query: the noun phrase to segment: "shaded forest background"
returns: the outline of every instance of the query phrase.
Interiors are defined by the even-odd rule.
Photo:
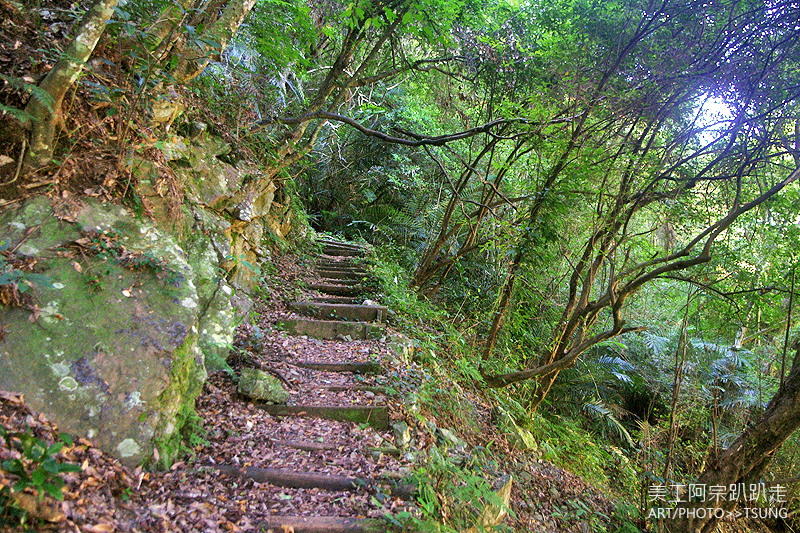
[[[417,354],[426,365],[450,364],[459,380],[502,402],[523,425],[537,419],[559,420],[592,436],[598,447],[586,459],[601,466],[584,474],[619,478],[613,490],[646,510],[649,484],[701,482],[710,485],[764,482],[789,485],[792,517],[797,509],[800,385],[795,273],[800,247],[800,3],[788,1],[624,1],[494,2],[412,0],[306,3],[290,0],[41,2],[34,8],[3,0],[0,60],[0,207],[34,194],[99,196],[141,209],[126,161],[131,152],[151,155],[168,178],[168,164],[157,159],[159,146],[176,130],[188,136],[214,131],[235,146],[228,161],[255,161],[284,187],[277,194],[298,198],[313,229],[377,245],[386,283],[382,290],[396,312],[420,319],[402,324],[426,342]],[[711,531],[715,520],[662,524],[675,531]],[[182,199],[179,185],[168,181],[163,193],[179,206]]]

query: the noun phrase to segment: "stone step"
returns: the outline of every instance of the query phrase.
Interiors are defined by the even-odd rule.
[[[371,277],[371,276],[366,270],[344,269],[317,268],[316,272],[319,276],[330,279],[337,279],[360,280]]]
[[[359,285],[352,286],[340,284],[322,283],[317,283],[308,285],[309,289],[318,291],[325,294],[337,296],[357,296],[365,292],[364,291],[363,287]]]
[[[364,298],[351,297],[341,296],[321,296],[319,297],[315,297],[311,300],[314,302],[327,303],[350,304],[361,304],[364,300]]]
[[[332,246],[352,249],[356,250],[365,251],[369,248],[367,245],[355,243],[344,241],[339,241],[331,239],[326,239],[318,239],[316,242],[324,246]]]
[[[225,475],[238,478],[243,477],[255,480],[260,483],[269,483],[275,486],[294,488],[316,488],[333,491],[356,491],[365,487],[366,483],[363,479],[324,474],[301,472],[285,469],[250,467],[241,468],[228,465],[221,465],[216,468]]]
[[[274,439],[270,439],[273,445],[274,446],[290,448],[308,451],[336,451],[340,449],[335,445],[309,441],[290,441]]]
[[[343,258],[319,257],[315,262],[315,266],[318,268],[328,268],[342,270],[365,270],[367,262],[361,259]]]
[[[322,249],[322,254],[330,256],[357,257],[362,257],[366,255],[366,250],[362,249],[345,247],[334,245],[324,245]]]
[[[352,259],[343,257],[338,260],[330,257],[318,256],[315,262],[317,268],[351,269],[364,268],[364,261],[360,259]]]
[[[388,308],[384,306],[351,304],[327,303],[302,301],[289,304],[289,308],[297,313],[317,318],[331,319],[332,320],[342,319],[350,321],[371,322],[383,322],[387,319]]]
[[[326,385],[324,386],[319,386],[314,388],[327,390],[333,392],[360,391],[370,392],[386,396],[391,394],[391,391],[389,387],[382,386],[358,385]]]
[[[362,340],[378,338],[385,334],[385,324],[379,323],[347,322],[297,318],[281,320],[278,324],[280,328],[294,335],[306,335],[313,338],[322,339],[337,339],[340,335],[355,340]]]
[[[350,287],[355,287],[360,286],[360,279],[346,279],[326,278],[321,276],[321,284],[336,285]]]
[[[358,424],[365,423],[379,431],[385,431],[389,429],[389,415],[387,406],[324,406],[304,405],[294,406],[271,404],[262,404],[258,403],[257,407],[274,416],[290,416],[320,418],[346,422],[353,422]]]
[[[297,362],[296,366],[303,368],[329,372],[337,372],[341,373],[348,372],[358,374],[381,374],[383,370],[379,362],[341,362],[335,363],[308,361]]]
[[[378,519],[355,518],[351,517],[318,517],[296,516],[271,516],[265,521],[257,524],[257,530],[267,533],[283,533],[287,532],[302,533],[377,533],[386,531],[386,522]]]

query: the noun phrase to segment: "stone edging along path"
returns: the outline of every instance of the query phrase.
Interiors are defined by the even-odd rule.
[[[277,326],[286,332],[285,343],[292,347],[268,363],[267,372],[261,375],[268,384],[246,384],[240,379],[239,392],[249,396],[255,407],[277,418],[280,422],[270,446],[307,454],[328,455],[323,464],[338,464],[337,455],[347,455],[349,460],[340,462],[341,468],[310,468],[292,461],[288,454],[283,462],[279,455],[270,466],[217,465],[217,469],[224,475],[294,489],[317,489],[329,492],[369,494],[371,498],[390,499],[393,507],[403,508],[403,501],[413,498],[414,487],[397,481],[409,469],[401,463],[401,450],[395,446],[390,426],[391,414],[385,396],[386,388],[374,382],[383,373],[382,356],[386,356],[386,323],[388,308],[365,298],[364,284],[369,275],[363,263],[369,250],[364,246],[332,240],[321,240],[322,251],[316,258],[315,272],[321,280],[308,286],[318,295],[289,305],[292,316],[281,317]],[[342,506],[323,504],[316,515],[283,514],[272,516],[259,526],[265,531],[279,533],[350,533],[387,530],[387,523],[378,517],[354,516],[345,497],[341,497]],[[356,458],[352,449],[325,442],[324,438],[304,440],[310,433],[331,421],[342,424],[337,430],[352,433],[368,430],[378,433],[375,440],[382,445],[360,450]]]

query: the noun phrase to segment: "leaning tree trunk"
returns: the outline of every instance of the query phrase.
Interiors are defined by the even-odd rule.
[[[749,484],[757,482],[759,477],[783,443],[788,438],[800,427],[800,341],[795,341],[794,347],[796,351],[790,374],[770,402],[761,418],[741,434],[730,447],[710,458],[709,465],[694,483],[707,487],[716,486],[730,486],[741,483]],[[711,533],[720,520],[714,515],[733,510],[737,502],[715,499],[708,501],[680,504],[677,510],[678,519],[664,521],[667,531],[674,533]],[[695,512],[693,518],[689,518],[690,510],[700,508],[722,509],[720,511],[707,511],[700,513]]]
[[[37,98],[32,98],[24,110],[29,116],[30,146],[26,159],[27,165],[34,167],[43,166],[51,161],[54,149],[55,131],[61,119],[61,105],[67,92],[78,78],[84,66],[90,57],[105,29],[107,21],[111,16],[119,0],[95,0],[83,19],[74,38],[63,52],[60,59],[39,86],[52,97],[52,102],[44,102]]]
[[[224,51],[255,4],[257,0],[231,0],[219,18],[204,31],[200,39],[193,43],[193,49],[184,48],[181,52],[181,56],[173,74],[174,78],[180,82],[186,82],[198,76],[205,68],[214,56],[220,54]]]

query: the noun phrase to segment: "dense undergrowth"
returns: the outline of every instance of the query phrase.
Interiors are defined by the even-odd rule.
[[[391,310],[390,324],[409,335],[415,342],[413,361],[421,369],[419,384],[411,398],[405,397],[422,424],[430,424],[431,419],[442,428],[450,428],[474,448],[467,458],[447,454],[452,445],[441,438],[414,475],[421,485],[420,506],[426,520],[416,526],[423,531],[461,531],[473,524],[485,504],[498,504],[492,481],[493,476],[510,475],[515,481],[515,502],[524,501],[523,508],[531,512],[540,505],[564,521],[563,532],[589,526],[592,531],[633,532],[646,508],[642,506],[642,468],[630,459],[624,445],[611,443],[601,434],[586,426],[586,420],[559,415],[555,410],[540,411],[532,415],[515,397],[512,391],[486,389],[477,362],[481,360],[474,340],[474,329],[464,317],[420,296],[409,285],[409,271],[397,261],[396,251],[387,246],[378,248],[372,257],[372,272],[377,276],[379,297]],[[591,495],[562,500],[550,508],[551,493],[537,501],[535,482],[528,475],[531,465],[545,461],[572,473],[610,501],[612,512],[599,508]],[[498,405],[511,414],[517,423],[535,437],[536,446],[523,452],[514,449],[492,420],[491,407]],[[515,505],[510,524],[496,531],[513,531],[525,520],[513,514],[527,512]]]

